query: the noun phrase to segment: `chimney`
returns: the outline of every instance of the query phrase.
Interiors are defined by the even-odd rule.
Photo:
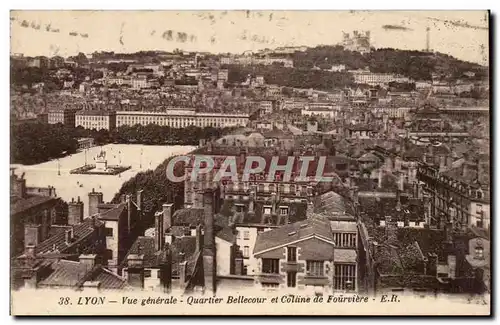
[[[87,266],[87,270],[92,270],[96,264],[96,259],[97,255],[95,254],[83,254],[79,256],[79,261],[81,264],[85,264]]]
[[[378,173],[378,188],[382,188],[383,176],[383,172],[382,168],[379,168]]]
[[[134,254],[129,254],[127,261],[127,276],[128,284],[133,287],[144,289],[144,266],[143,262],[144,258],[144,255]]]
[[[94,215],[98,213],[98,205],[103,202],[103,194],[100,192],[95,192],[94,188],[91,190],[93,191],[88,194],[89,200],[89,212],[88,210],[89,216],[90,216]]]
[[[11,180],[11,193],[16,196],[22,198],[26,197],[26,179],[24,179],[24,173],[20,176],[22,177],[17,177],[17,174],[16,176],[14,172],[12,169]]]
[[[72,226],[78,224],[82,222],[84,218],[84,209],[83,202],[80,201],[80,197],[78,197],[76,203],[72,197],[72,199],[70,203],[69,201],[68,208],[68,225]]]
[[[141,189],[142,190],[138,190],[136,196],[136,203],[139,211],[143,210],[142,209],[142,196],[143,190]]]
[[[38,225],[26,224],[24,228],[24,244],[25,248],[29,247],[30,246],[36,246],[40,243],[42,238],[41,229],[42,229],[41,225]]]
[[[155,251],[159,251],[163,249],[165,239],[164,236],[165,231],[164,228],[164,218],[163,211],[159,211],[155,213]]]
[[[179,263],[179,282],[181,285],[182,286],[185,284],[187,275],[186,272],[187,261],[184,261]]]
[[[202,230],[201,228],[201,225],[197,225],[196,230],[196,251],[202,251],[203,247],[203,242],[204,244]]]
[[[235,259],[235,275],[243,275],[243,271],[244,267],[243,258],[240,252],[240,254],[237,255]]]
[[[85,292],[92,291],[99,291],[101,287],[101,282],[99,281],[85,281],[83,284],[83,290],[87,291]]]
[[[160,279],[160,283],[165,293],[169,293],[171,292],[172,284],[172,255],[171,250],[169,245],[166,245],[164,250],[163,251],[163,259],[161,263],[160,264],[160,273],[159,271]]]
[[[73,238],[73,228],[72,228],[65,230],[65,242],[66,244],[70,244],[72,242]]]
[[[174,204],[172,203],[165,203],[162,205],[163,211],[162,209],[163,217],[163,231],[165,232],[169,231],[173,224]]]
[[[128,215],[127,221],[128,231],[130,232],[132,231],[133,213],[132,208],[133,210],[133,205],[132,200],[130,195],[126,195],[127,213],[127,217]]]
[[[208,191],[202,194],[203,198],[204,212],[204,243],[203,248],[204,246],[205,251],[209,251],[213,254],[215,247],[214,219],[213,206],[213,195],[212,191]]]
[[[205,288],[207,291],[214,294],[216,289],[216,272],[215,249],[214,216],[214,195],[213,191],[206,191],[203,196],[204,216],[204,224],[203,247],[203,269]]]
[[[36,246],[34,245],[25,245],[25,249],[24,253],[27,258],[35,258],[36,254]]]

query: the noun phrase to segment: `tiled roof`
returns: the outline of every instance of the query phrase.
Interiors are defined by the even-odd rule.
[[[15,215],[23,212],[27,210],[38,206],[52,201],[55,202],[57,198],[45,196],[31,195],[24,198],[11,198],[11,215]]]
[[[329,221],[325,218],[317,215],[312,215],[309,219],[291,224],[285,225],[279,228],[264,232],[259,234],[256,240],[256,243],[253,251],[255,255],[263,251],[284,245],[288,243],[297,241],[312,236],[316,236],[323,239],[331,241],[334,239],[330,227]]]
[[[332,214],[344,214],[355,215],[355,213],[352,204],[344,197],[334,191],[330,191],[317,197],[316,198],[314,204],[314,211],[325,215]]]
[[[196,252],[196,237],[192,236],[176,237],[171,245],[172,263],[172,272],[175,276],[179,274],[179,263],[184,261],[188,261],[187,268],[193,266],[193,265],[188,264],[193,261],[193,257]],[[187,269],[188,275],[193,270]]]
[[[93,234],[95,230],[95,228],[101,226],[102,224],[99,220],[95,220],[92,218],[86,218],[80,223],[76,225],[72,226],[73,230],[73,240],[69,243],[66,242],[66,237],[65,231],[60,231],[55,234],[36,246],[35,250],[36,254],[45,254],[57,251],[58,253],[62,253],[66,252],[68,248],[72,247]]]
[[[125,267],[127,264],[127,259],[130,254],[140,254],[144,255],[143,264],[145,268],[158,267],[161,263],[161,254],[158,253],[155,248],[155,237],[149,237],[139,236],[136,240],[128,252],[122,263]]]
[[[118,275],[98,265],[90,269],[88,265],[83,263],[66,260],[61,260],[52,264],[51,267],[53,271],[48,277],[40,281],[39,285],[44,286],[55,286],[78,287],[82,287],[86,281],[95,281],[100,282],[100,290],[112,290],[123,289],[128,287],[126,280]]]
[[[233,229],[229,227],[225,227],[221,229],[216,233],[216,236],[228,242],[233,243],[235,238],[235,235]]]
[[[99,214],[99,219],[104,220],[118,221],[121,215],[125,209],[126,207],[126,203],[120,203],[115,206],[115,207],[105,211]]]
[[[77,285],[85,276],[89,272],[89,268],[86,264],[78,262],[66,260],[60,260],[52,265],[53,272],[49,276],[43,280],[39,282],[39,285],[44,286],[66,286],[73,287]]]
[[[117,274],[116,274],[105,268],[99,266],[93,271],[89,277],[84,280],[89,281],[96,281],[100,283],[100,290],[122,290],[130,287],[129,286],[126,280]]]

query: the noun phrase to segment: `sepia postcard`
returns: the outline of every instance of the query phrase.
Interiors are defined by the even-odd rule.
[[[491,316],[490,145],[490,12],[482,11],[45,11],[14,10],[10,12],[10,278],[12,315],[323,315]]]

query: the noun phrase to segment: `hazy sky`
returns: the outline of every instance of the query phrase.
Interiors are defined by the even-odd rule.
[[[372,46],[422,50],[426,45],[426,27],[430,28],[430,45],[433,50],[452,55],[458,58],[488,65],[488,24],[486,11],[302,11],[103,11],[12,11],[11,16],[11,53],[22,53],[26,55],[73,55],[79,52],[89,53],[102,50],[121,52],[132,52],[142,50],[172,50],[176,48],[191,50],[240,53],[247,50],[299,45],[315,46],[321,44],[337,44],[341,39],[343,31],[351,33],[355,30],[371,30]],[[74,37],[69,33],[78,33]]]

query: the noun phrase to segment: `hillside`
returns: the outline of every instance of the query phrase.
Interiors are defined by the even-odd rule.
[[[411,78],[415,80],[430,80],[433,72],[440,73],[450,73],[452,78],[466,77],[462,75],[469,70],[476,73],[475,79],[481,79],[487,76],[487,68],[474,63],[462,61],[448,55],[440,53],[430,53],[418,51],[413,51],[393,49],[389,48],[377,49],[367,54],[363,55],[357,52],[346,51],[340,46],[317,46],[319,47],[310,48],[303,52],[296,52],[290,55],[294,62],[294,66],[298,69],[305,68],[309,69],[315,66],[323,65],[320,68],[327,68],[333,64],[345,64],[347,70],[354,69],[361,69],[367,67],[373,72],[384,73],[391,73],[400,74]]]

